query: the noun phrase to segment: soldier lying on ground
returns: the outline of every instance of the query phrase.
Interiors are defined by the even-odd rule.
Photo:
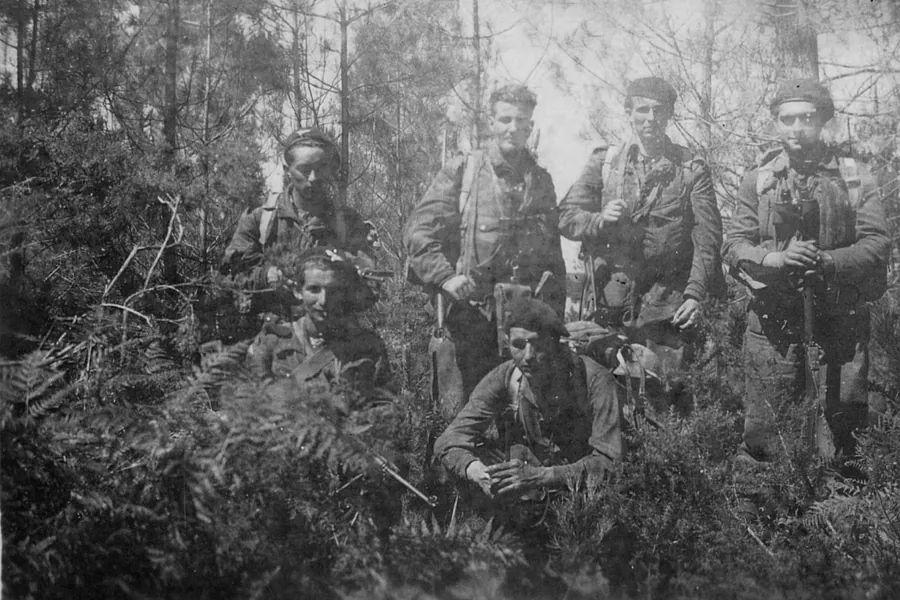
[[[374,389],[389,386],[391,374],[384,344],[376,332],[360,327],[353,315],[374,305],[375,296],[347,256],[336,251],[318,249],[305,253],[297,262],[297,266],[288,271],[294,280],[290,283],[296,297],[302,304],[302,316],[293,320],[270,316],[248,351],[248,366],[257,376],[293,377],[302,382],[323,376],[330,381],[340,376],[361,392],[371,393]]]
[[[505,498],[532,497],[540,492],[584,477],[593,482],[601,481],[622,457],[621,414],[612,375],[591,358],[575,355],[559,339],[568,335],[561,319],[548,305],[533,299],[518,299],[510,304],[506,326],[512,359],[503,363],[486,375],[476,387],[468,402],[435,443],[435,454],[445,468],[460,479],[475,483],[487,496]],[[499,438],[491,441],[486,435],[492,423],[497,425]]]

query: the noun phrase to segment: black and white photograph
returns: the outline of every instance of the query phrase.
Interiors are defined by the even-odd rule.
[[[1,0],[0,22],[0,600],[891,600],[900,591],[900,0]]]

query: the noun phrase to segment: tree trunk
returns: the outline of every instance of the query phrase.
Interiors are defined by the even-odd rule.
[[[481,101],[482,91],[481,87],[482,71],[480,36],[479,9],[478,0],[473,0],[473,47],[475,55],[475,65],[476,63],[474,88],[472,102],[474,114],[473,134],[474,138],[472,146],[475,148],[480,148],[482,134],[481,129]]]
[[[203,126],[204,176],[204,194],[199,205],[200,227],[200,258],[201,272],[205,273],[207,269],[207,207],[209,202],[210,188],[210,154],[209,122],[210,100],[211,64],[211,8],[212,0],[206,0],[206,36],[204,86]]]
[[[339,11],[341,36],[340,59],[341,89],[340,93],[341,113],[341,123],[340,146],[341,166],[338,181],[338,209],[347,206],[349,180],[349,144],[350,122],[350,96],[349,73],[348,38],[349,19],[347,13],[346,0],[342,0]]]
[[[819,69],[817,32],[812,22],[810,13],[812,6],[810,0],[776,0],[774,6],[774,19],[776,30],[776,45],[778,53],[778,62],[777,75],[781,78],[819,78]]]
[[[32,22],[31,41],[31,46],[29,56],[29,62],[27,82],[27,89],[32,90],[36,80],[37,69],[36,68],[36,59],[38,52],[38,44],[39,18],[40,4],[39,0],[34,0],[32,8],[32,13],[31,18]]]
[[[295,123],[294,127],[299,128],[303,127],[302,109],[303,97],[300,63],[300,30],[299,7],[295,1],[293,7],[292,52],[292,83],[294,99],[294,115]]]
[[[19,0],[18,9],[16,16],[17,26],[16,53],[16,85],[17,107],[17,120],[20,125],[24,124],[25,110],[25,49],[26,27],[26,0]]]
[[[717,0],[705,0],[704,9],[706,23],[703,71],[704,76],[700,106],[703,120],[702,125],[704,133],[704,152],[708,152],[708,148],[712,147],[713,100],[712,83],[715,66],[714,62],[716,21],[718,11]]]
[[[177,142],[177,63],[180,9],[179,4],[180,0],[169,0],[169,11],[166,32],[164,102],[163,117],[163,133],[166,146],[166,155],[170,160],[174,158]]]

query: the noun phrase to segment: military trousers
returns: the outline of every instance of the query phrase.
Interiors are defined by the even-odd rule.
[[[766,462],[802,438],[802,419],[790,418],[792,410],[803,403],[806,395],[806,374],[802,307],[783,318],[778,318],[751,305],[743,346],[745,374],[745,419],[743,441],[738,456],[743,460]],[[822,350],[819,381],[825,398],[824,417],[826,422],[817,424],[818,428],[829,427],[835,451],[847,457],[856,453],[853,434],[866,426],[868,417],[867,382],[869,363],[868,344],[870,335],[869,312],[865,304],[817,316],[815,324],[815,339]]]
[[[496,324],[493,319],[489,319],[476,307],[465,301],[458,301],[451,304],[445,320],[445,326],[442,339],[432,339],[430,346],[432,369],[432,403],[449,422],[465,405],[475,387],[485,375],[502,362],[498,348]]]

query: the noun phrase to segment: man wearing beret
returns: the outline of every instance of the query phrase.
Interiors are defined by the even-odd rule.
[[[537,300],[521,298],[511,302],[505,324],[512,358],[496,367],[480,381],[465,406],[435,443],[435,454],[446,469],[460,480],[469,482],[489,497],[521,499],[537,497],[540,492],[586,477],[598,484],[622,457],[621,416],[613,377],[610,372],[586,356],[576,356],[559,339],[568,335],[561,319],[549,306]],[[487,434],[493,424],[500,434],[495,438]]]
[[[633,327],[639,341],[661,356],[667,372],[661,374],[668,385],[670,402],[679,395],[683,386],[678,374],[690,356],[689,340],[699,317],[700,304],[723,289],[720,254],[722,228],[709,168],[693,151],[672,142],[665,131],[673,115],[677,92],[665,81],[653,76],[632,81],[628,86],[624,104],[632,132],[622,145],[595,150],[583,171],[560,205],[560,232],[565,237],[582,243],[582,255],[585,260],[585,288],[582,299],[582,314],[606,327]]]
[[[816,448],[821,456],[836,450],[845,456],[854,454],[853,432],[866,425],[869,321],[867,302],[879,298],[886,290],[886,267],[890,241],[885,229],[885,217],[874,182],[865,167],[837,154],[822,139],[823,126],[835,115],[830,93],[815,80],[789,80],[781,82],[769,106],[782,147],[764,156],[759,165],[745,174],[723,252],[726,261],[753,291],[744,341],[745,377],[745,426],[738,464],[766,463],[783,450],[780,440],[786,432],[793,441],[801,434],[785,421],[785,409],[802,401],[805,386],[804,307],[800,286],[809,285],[815,294],[814,342],[822,351],[820,379],[825,394],[824,422],[819,418]]]
[[[532,116],[537,97],[523,85],[510,84],[497,89],[490,95],[490,130],[492,137],[486,148],[453,158],[437,176],[409,218],[404,234],[412,273],[434,297],[436,306],[446,313],[443,341],[433,351],[432,391],[435,403],[449,420],[455,416],[481,378],[500,362],[494,296],[496,284],[530,287],[562,314],[565,301],[565,269],[557,226],[558,216],[554,186],[550,174],[539,166],[526,145],[533,126]]]
[[[353,208],[339,208],[335,206],[336,191],[335,182],[341,163],[338,148],[328,135],[317,129],[304,129],[292,133],[285,141],[283,153],[284,187],[282,192],[272,196],[264,205],[246,211],[240,218],[232,238],[225,250],[220,269],[242,292],[241,297],[242,313],[283,310],[282,304],[291,302],[292,294],[280,294],[276,291],[286,282],[275,258],[284,254],[297,256],[311,249],[329,247],[350,252],[366,263],[374,265],[372,239],[374,235],[373,229]]]

